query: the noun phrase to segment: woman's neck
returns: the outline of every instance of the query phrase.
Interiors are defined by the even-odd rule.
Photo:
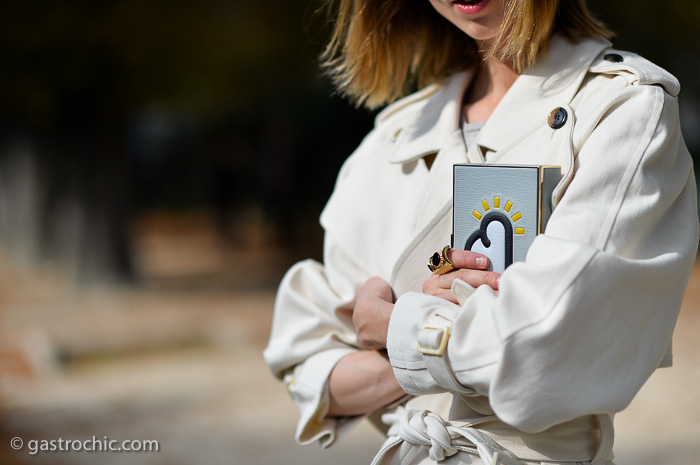
[[[487,120],[515,81],[519,75],[511,66],[494,58],[490,58],[480,64],[477,69],[471,83],[466,91],[463,102],[465,114],[468,122],[475,122]]]

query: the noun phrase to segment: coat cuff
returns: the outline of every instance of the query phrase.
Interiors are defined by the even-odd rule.
[[[419,293],[406,293],[397,300],[390,322],[387,340],[387,349],[394,373],[401,387],[409,394],[420,395],[438,393],[448,391],[456,392],[466,395],[474,395],[474,390],[458,383],[450,366],[447,347],[449,342],[452,323],[459,312],[459,307],[445,300]]]
[[[304,362],[298,365],[284,377],[285,384],[290,395],[300,412],[300,416],[295,434],[295,439],[298,444],[305,445],[318,441],[323,448],[329,447],[338,439],[350,431],[362,417],[326,417],[329,407],[329,401],[328,380],[331,372],[340,359],[356,350],[352,349],[337,348],[320,352],[310,357]]]

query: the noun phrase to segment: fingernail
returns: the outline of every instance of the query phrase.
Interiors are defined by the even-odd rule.
[[[480,267],[486,267],[488,263],[488,261],[486,257],[477,257],[475,261],[476,261],[476,264]]]

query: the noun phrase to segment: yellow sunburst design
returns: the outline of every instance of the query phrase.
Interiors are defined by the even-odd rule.
[[[518,211],[511,216],[512,221],[515,222],[519,221],[523,217],[522,213]],[[493,204],[495,209],[500,209],[501,197],[497,196],[494,196]],[[488,212],[491,208],[486,198],[481,202],[484,212]],[[513,201],[507,200],[503,210],[509,213],[513,206]],[[475,209],[472,215],[479,221],[483,218],[483,214]],[[522,227],[518,227],[514,229],[515,234],[521,235],[525,235],[525,228]]]

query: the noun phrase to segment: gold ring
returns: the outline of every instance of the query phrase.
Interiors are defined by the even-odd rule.
[[[452,248],[447,244],[440,252],[435,252],[430,258],[428,262],[428,267],[433,274],[439,275],[444,274],[454,269],[454,266],[447,256],[447,252]]]

